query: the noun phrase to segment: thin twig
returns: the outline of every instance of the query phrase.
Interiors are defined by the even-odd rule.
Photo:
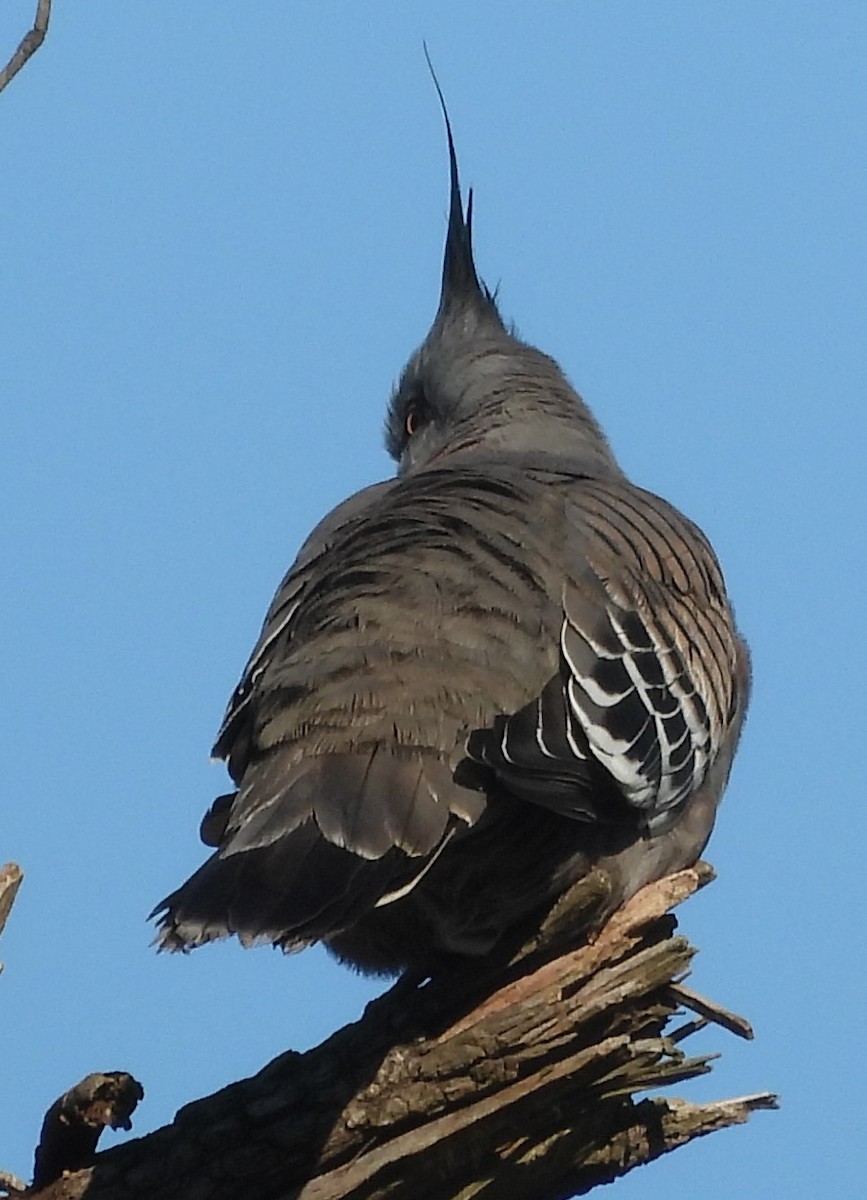
[[[690,1036],[706,1027],[711,1023],[702,1017],[698,1017],[681,1025],[675,1030],[667,1035],[668,1040],[676,1045]]]
[[[706,998],[680,983],[670,985],[669,991],[682,1005],[709,1021],[746,1040],[753,1040],[754,1030],[746,1019]]]
[[[0,870],[0,934],[3,930],[23,876],[21,869],[14,863],[6,863]]]
[[[8,863],[0,868],[0,933],[2,933],[9,915],[14,900],[23,877],[23,873],[15,863]],[[2,963],[0,963],[0,972],[2,972]]]
[[[51,13],[51,0],[38,0],[37,9],[33,27],[23,38],[7,64],[0,73],[0,90],[1,92],[41,45],[45,38]]]

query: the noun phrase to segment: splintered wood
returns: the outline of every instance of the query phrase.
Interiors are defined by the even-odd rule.
[[[362,1019],[305,1054],[286,1052],[253,1077],[182,1108],[172,1125],[95,1157],[92,1167],[66,1175],[38,1193],[42,1200],[224,1200],[399,1200],[558,1200],[585,1192],[702,1135],[743,1122],[757,1109],[776,1107],[769,1092],[703,1105],[646,1093],[710,1071],[711,1054],[686,1055],[682,1044],[709,1020],[747,1037],[748,1023],[682,985],[694,952],[669,912],[713,877],[702,863],[645,888],[581,945],[569,944],[567,921],[555,910],[528,944],[500,965],[470,965],[415,987],[404,979],[368,1007]],[[668,1025],[684,1005],[700,1017],[670,1032]],[[598,900],[597,880],[585,889],[588,904]]]

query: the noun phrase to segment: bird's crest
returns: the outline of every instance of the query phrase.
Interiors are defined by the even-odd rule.
[[[448,227],[444,253],[441,294],[437,319],[443,319],[450,313],[469,305],[495,309],[493,296],[486,286],[480,282],[474,262],[472,246],[472,229],[473,195],[470,188],[465,215],[461,194],[457,158],[452,130],[446,103],[426,45],[424,51],[442,111],[447,135],[450,171],[450,197]]]

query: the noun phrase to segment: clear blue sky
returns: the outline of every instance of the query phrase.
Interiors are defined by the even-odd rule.
[[[755,660],[755,694],[747,731],[710,853],[721,878],[681,912],[684,929],[701,947],[692,984],[751,1018],[758,1038],[746,1045],[719,1031],[701,1036],[725,1053],[713,1076],[687,1090],[698,1098],[778,1089],[784,1108],[686,1149],[616,1185],[613,1195],[651,1200],[708,1186],[718,1199],[860,1197],[864,1171],[864,898],[865,322],[867,8],[862,1],[513,3],[175,3],[58,3],[46,45],[0,98],[0,478],[4,703],[1,860],[19,860],[27,876],[0,950],[0,1166],[26,1175],[44,1108],[89,1070],[128,1069],[145,1084],[135,1132],[165,1124],[180,1104],[255,1070],[286,1047],[307,1048],[356,1015],[377,987],[330,963],[318,949],[295,958],[223,944],[186,957],[155,956],[145,913],[202,860],[197,822],[226,777],[207,757],[213,735],[275,585],[313,522],[350,491],[391,472],[380,438],[389,387],[436,309],[447,190],[443,127],[420,47],[426,37],[450,106],[465,183],[475,186],[478,265],[524,336],[559,358],[604,425],[626,469],[699,520],[716,544]],[[3,58],[32,19],[35,0],[13,0],[0,9]]]

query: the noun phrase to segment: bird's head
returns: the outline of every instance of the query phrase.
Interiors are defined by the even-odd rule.
[[[446,124],[450,165],[450,205],[439,308],[428,335],[409,360],[391,397],[386,422],[386,446],[402,474],[427,466],[432,460],[452,454],[517,452],[551,454],[570,458],[590,474],[620,473],[603,432],[554,359],[520,340],[501,318],[494,295],[477,275],[472,248],[472,191],[464,213],[453,136],[442,92],[433,76]]]

